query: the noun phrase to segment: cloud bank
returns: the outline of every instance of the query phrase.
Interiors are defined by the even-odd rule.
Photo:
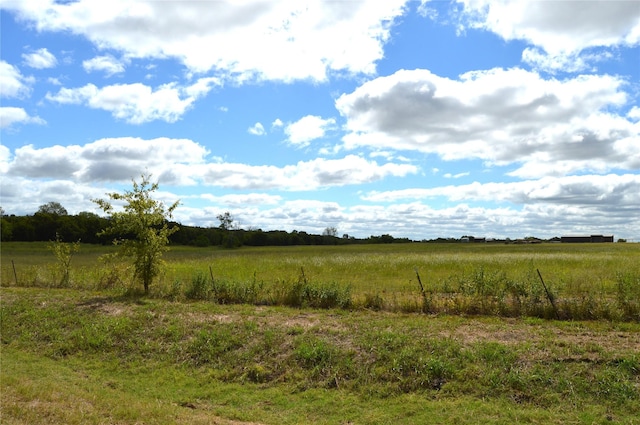
[[[375,62],[383,57],[383,44],[390,38],[390,29],[395,19],[403,13],[405,0],[330,2],[315,0],[300,2],[296,0],[271,1],[253,0],[241,2],[173,2],[112,0],[97,6],[93,0],[83,0],[62,3],[51,0],[36,2],[8,1],[2,6],[15,12],[24,20],[41,32],[66,31],[85,37],[101,49],[118,51],[128,58],[176,58],[192,71],[198,73],[211,71],[230,76],[241,81],[249,79],[290,81],[307,79],[324,82],[330,73],[371,74],[375,72]]]
[[[509,175],[525,178],[553,175],[560,176],[583,171],[605,172],[614,169],[640,169],[640,127],[638,123],[612,112],[626,106],[625,80],[607,75],[584,75],[562,80],[543,78],[535,72],[514,68],[469,72],[454,80],[436,75],[427,70],[401,70],[387,77],[381,77],[365,83],[351,93],[340,96],[336,102],[336,107],[346,121],[347,134],[343,138],[345,149],[361,148],[405,150],[436,154],[445,160],[479,159],[490,165],[518,165]]]

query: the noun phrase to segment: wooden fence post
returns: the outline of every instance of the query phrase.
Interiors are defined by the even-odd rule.
[[[549,291],[543,279],[539,270],[540,269],[536,269],[543,286],[546,293],[547,297],[549,300],[555,313],[557,319],[560,320],[560,318],[554,299],[552,295]]]
[[[16,270],[14,260],[11,260],[12,265],[13,269],[14,276],[16,287],[18,284],[18,282]]]

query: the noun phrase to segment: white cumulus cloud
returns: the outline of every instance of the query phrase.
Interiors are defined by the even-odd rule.
[[[175,172],[176,168],[183,164],[194,166],[203,163],[208,151],[200,145],[190,140],[162,138],[148,140],[130,137],[101,139],[85,145],[54,146],[39,148],[29,144],[16,149],[11,160],[7,165],[7,176],[26,179],[41,178],[73,180],[80,182],[99,181],[127,181],[139,175],[147,170],[168,184],[193,184],[189,174],[182,175]]]
[[[57,65],[57,60],[55,56],[45,48],[41,48],[37,50],[30,53],[26,53],[21,55],[26,66],[37,69],[43,69],[52,68]]]
[[[205,184],[240,190],[253,189],[276,189],[288,191],[307,191],[330,187],[362,184],[381,180],[389,176],[404,176],[418,172],[416,166],[405,164],[386,163],[381,165],[374,161],[368,161],[358,156],[349,155],[340,159],[326,159],[320,158],[308,161],[301,161],[296,164],[279,167],[267,165],[258,166],[235,163],[213,163],[206,166],[203,175],[203,180]]]
[[[0,128],[8,128],[15,124],[45,124],[46,122],[38,116],[30,116],[23,108],[15,107],[0,107]]]
[[[266,133],[264,126],[259,122],[257,122],[247,130],[250,134],[258,136],[265,135]]]
[[[33,77],[27,77],[23,76],[19,69],[3,60],[0,60],[0,96],[7,98],[22,98],[28,96],[31,91],[31,86],[35,81]]]
[[[492,31],[506,40],[523,39],[543,48],[547,53],[576,52],[590,47],[623,45],[637,45],[640,41],[640,8],[636,2],[623,0],[598,0],[554,1],[544,2],[532,0],[462,0],[466,12],[471,15],[472,25]]]
[[[261,193],[250,193],[246,194],[232,194],[216,196],[211,194],[204,194],[199,197],[215,204],[220,204],[231,207],[243,207],[259,205],[274,205],[279,203],[282,201],[282,197],[278,195],[272,195]]]
[[[89,84],[78,88],[62,88],[55,94],[48,93],[46,97],[49,101],[65,104],[83,104],[95,109],[101,109],[111,112],[114,117],[132,124],[139,124],[156,120],[162,120],[168,122],[176,122],[190,108],[197,99],[207,94],[219,81],[214,78],[203,78],[189,86],[180,86],[174,83],[165,84],[155,88],[140,83],[111,85],[100,88],[93,84]]]
[[[552,203],[562,205],[572,204],[577,205],[599,205],[603,208],[614,208],[621,209],[640,204],[640,175],[628,174],[621,175],[610,174],[606,175],[591,175],[569,176],[558,178],[547,177],[536,180],[528,180],[516,182],[504,182],[474,183],[455,186],[451,185],[431,188],[415,188],[380,192],[374,191],[362,196],[364,200],[376,202],[395,202],[403,200],[418,200],[439,197],[444,197],[452,201],[477,201],[508,202],[516,204]]]
[[[111,55],[101,55],[88,60],[84,60],[82,64],[86,72],[102,71],[108,76],[110,76],[121,73],[125,72],[125,67],[123,63]]]
[[[309,145],[311,141],[324,137],[326,132],[334,128],[336,123],[335,119],[331,118],[325,119],[319,116],[311,115],[307,115],[299,120],[286,126],[284,132],[287,134],[289,143],[300,147],[304,147]]]
[[[640,42],[640,7],[636,1],[616,0],[539,1],[535,0],[457,0],[463,4],[463,25],[487,30],[495,33],[506,40],[524,40],[541,49],[527,49],[523,55],[524,60],[539,67],[556,70],[563,64],[571,71],[587,69],[589,63],[597,62],[597,56],[588,55],[584,56],[579,53],[594,48],[609,48],[619,46],[637,46]]]
[[[435,153],[445,160],[480,159],[490,164],[519,166],[510,174],[524,178],[567,174],[586,170],[602,172],[615,168],[637,169],[640,152],[640,130],[637,125],[614,111],[627,103],[628,96],[623,89],[626,83],[622,78],[605,75],[586,75],[564,80],[545,79],[536,73],[518,69],[494,69],[466,73],[455,79],[440,77],[427,70],[399,71],[392,75],[371,80],[350,93],[337,98],[336,107],[346,120],[347,133],[343,138],[345,148],[367,147],[377,150],[393,149]]]
[[[198,2],[168,1],[138,1],[114,0],[98,3],[92,0],[65,2],[44,0],[37,2],[10,2],[4,5],[40,31],[68,31],[85,37],[101,49],[113,49],[130,58],[176,58],[194,72],[218,71],[242,81],[248,79],[292,81],[302,79],[325,80],[330,72],[362,73],[369,74],[375,72],[375,63],[383,57],[383,45],[389,39],[391,26],[396,18],[403,14],[406,0],[370,0],[339,2],[283,0],[279,1],[250,0],[242,2],[202,1]]]
[[[208,151],[202,145],[187,139],[156,138],[148,140],[130,137],[101,139],[85,145],[54,146],[42,148],[26,145],[16,149],[11,161],[7,163],[6,175],[15,178],[43,178],[73,180],[80,182],[99,181],[123,182],[137,176],[146,170],[161,180],[164,184],[177,185],[193,185],[197,183],[232,189],[267,189],[291,191],[307,191],[326,187],[352,185],[373,182],[392,176],[404,176],[417,173],[417,167],[407,164],[386,163],[382,164],[353,155],[338,159],[315,159],[281,167],[266,165],[250,165],[238,163],[228,163],[221,160],[207,160]]]

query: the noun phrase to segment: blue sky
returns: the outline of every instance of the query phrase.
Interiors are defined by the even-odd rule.
[[[357,237],[385,234],[416,239],[470,235],[493,237],[551,236],[600,233],[640,241],[640,3],[631,1],[374,1],[108,1],[2,0],[1,7],[0,108],[0,205],[7,214],[33,214],[44,202],[60,202],[69,212],[98,211],[91,199],[131,187],[131,179],[149,172],[160,184],[159,200],[182,202],[174,217],[185,225],[218,226],[217,215],[229,210],[240,227],[321,232],[328,226]]]

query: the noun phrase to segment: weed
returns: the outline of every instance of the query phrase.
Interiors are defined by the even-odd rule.
[[[385,306],[385,301],[383,297],[378,293],[365,293],[364,300],[362,304],[364,308],[376,311],[384,310]]]
[[[201,273],[197,273],[192,277],[190,287],[186,290],[185,295],[187,299],[200,300],[204,300],[209,299],[211,293],[213,288],[207,277]]]
[[[303,290],[303,302],[305,306],[316,308],[322,308],[326,309],[333,308],[347,308],[351,306],[350,287],[342,287],[334,282],[329,284],[313,285],[307,284]]]
[[[196,366],[207,364],[214,366],[223,366],[222,355],[228,352],[236,349],[242,346],[243,339],[241,334],[233,331],[230,327],[219,325],[212,329],[202,329],[197,332],[193,340],[188,346],[187,351],[191,359]]]
[[[390,373],[398,380],[399,389],[404,392],[409,392],[421,389],[435,389],[439,390],[453,374],[453,368],[447,359],[412,348],[403,348],[392,360]]]
[[[305,334],[298,337],[294,342],[294,348],[293,355],[298,365],[308,372],[308,378],[299,384],[304,388],[318,386],[332,388],[336,388],[340,386],[340,382],[345,383],[351,383],[358,372],[354,369],[354,365],[352,359],[353,354],[340,348],[331,342],[317,336],[310,334]]]
[[[183,286],[182,281],[178,279],[174,279],[170,289],[167,295],[168,295],[169,299],[176,301],[181,299],[183,294]],[[187,290],[184,294],[186,297],[186,292],[188,292]]]
[[[264,366],[259,364],[255,364],[246,368],[245,375],[248,381],[255,383],[265,383],[271,380],[272,372]]]
[[[502,370],[509,370],[512,364],[516,361],[517,357],[515,353],[503,344],[492,342],[485,342],[478,344],[475,350],[478,357],[483,363],[490,363],[493,365],[497,366]]]
[[[263,282],[253,281],[237,282],[233,283],[218,281],[218,285],[215,285],[213,290],[214,296],[219,303],[233,303],[256,304],[262,303]]]
[[[634,354],[627,358],[623,358],[615,362],[618,368],[629,374],[631,376],[640,376],[640,354]]]
[[[332,359],[335,355],[336,349],[323,340],[313,336],[303,336],[296,342],[296,346],[294,352],[296,359],[302,367],[309,369],[324,368],[330,364]]]

